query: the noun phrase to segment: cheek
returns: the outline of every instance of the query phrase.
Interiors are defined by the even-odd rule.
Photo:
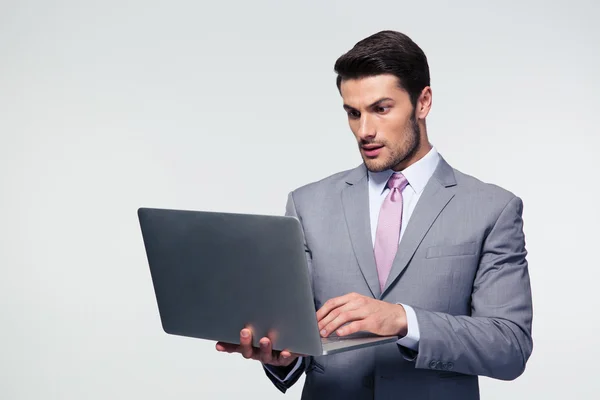
[[[391,121],[388,127],[389,135],[390,139],[396,142],[403,142],[407,140],[409,134],[411,129],[410,120],[408,119],[396,119],[398,120]]]
[[[359,137],[357,133],[359,127],[357,122],[355,121],[349,121],[349,126],[352,133],[357,140],[359,139]]]
[[[385,119],[385,123],[389,125],[389,127],[393,129],[398,135],[402,135],[410,124],[410,120],[411,114],[409,110],[400,109],[396,109],[389,113]]]
[[[378,137],[385,142],[393,147],[397,142],[402,140],[403,134],[403,130],[401,126],[395,121],[382,121],[378,127]]]

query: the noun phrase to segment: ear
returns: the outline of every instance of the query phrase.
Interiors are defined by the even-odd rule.
[[[431,87],[427,86],[422,91],[417,101],[415,109],[415,114],[417,119],[425,119],[429,113],[432,105],[432,92]]]

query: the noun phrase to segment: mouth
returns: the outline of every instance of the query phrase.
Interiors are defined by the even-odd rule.
[[[384,146],[382,145],[365,145],[361,147],[364,155],[369,158],[373,158],[377,157],[380,153]]]

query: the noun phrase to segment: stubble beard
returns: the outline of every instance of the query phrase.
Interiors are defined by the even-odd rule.
[[[368,159],[363,154],[362,158],[368,170],[372,172],[381,172],[390,169],[392,169],[401,163],[410,158],[417,152],[420,146],[420,128],[414,114],[410,118],[410,123],[408,129],[406,130],[405,141],[399,146],[391,150],[388,146],[384,146],[392,153],[386,160]]]

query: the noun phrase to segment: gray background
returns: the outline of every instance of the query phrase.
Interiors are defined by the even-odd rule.
[[[483,399],[571,398],[592,399],[598,393],[597,301],[599,200],[597,185],[599,79],[600,7],[596,1],[450,1],[423,2],[367,1],[188,1],[0,1],[0,356],[0,396],[4,399],[119,399],[281,398],[258,365],[236,356],[216,353],[212,342],[169,336],[162,333],[135,210],[140,206],[283,214],[288,190],[358,164],[360,159],[334,84],[333,61],[361,38],[383,29],[398,29],[410,35],[428,54],[435,102],[428,121],[431,140],[452,165],[485,181],[496,183],[522,196],[535,308],[534,352],[524,376],[510,383],[481,379]],[[289,393],[298,399],[302,382]]]

